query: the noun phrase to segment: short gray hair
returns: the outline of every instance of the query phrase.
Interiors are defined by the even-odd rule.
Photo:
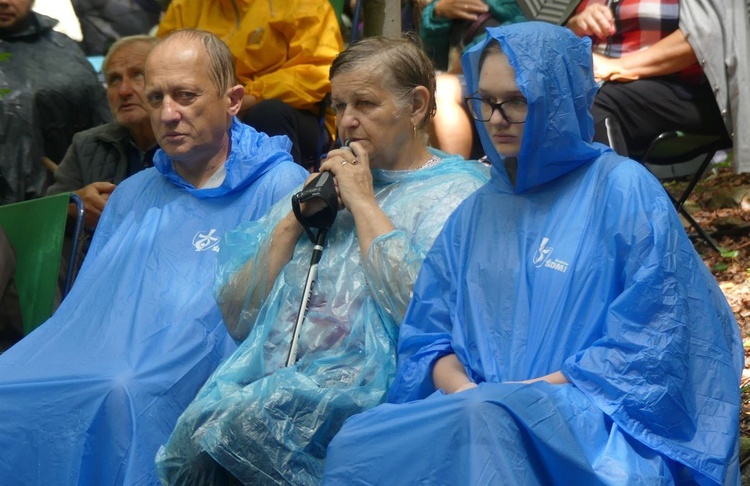
[[[423,86],[429,90],[429,97],[427,114],[423,120],[419,123],[418,128],[425,128],[436,112],[436,103],[435,96],[436,86],[434,65],[422,48],[419,38],[412,34],[408,34],[400,38],[380,37],[367,37],[351,45],[337,56],[332,63],[329,73],[330,80],[339,72],[350,72],[359,68],[366,68],[371,70],[381,67],[389,80],[395,96],[400,99],[404,99],[409,96],[413,89],[418,86]]]
[[[174,39],[190,41],[200,41],[204,46],[210,62],[209,77],[217,90],[219,96],[223,95],[225,91],[238,84],[236,74],[234,58],[229,48],[223,40],[211,32],[197,29],[183,29],[170,33],[159,42],[165,42]]]
[[[102,64],[102,73],[106,73],[107,67],[111,58],[116,52],[125,47],[133,44],[142,43],[150,45],[152,47],[160,41],[153,36],[143,35],[135,35],[133,36],[127,36],[119,39],[111,45],[107,52]]]

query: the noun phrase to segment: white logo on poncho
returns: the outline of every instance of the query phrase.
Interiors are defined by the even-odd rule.
[[[569,263],[558,259],[549,259],[550,255],[554,248],[548,245],[549,241],[549,237],[544,237],[541,242],[539,248],[535,253],[532,262],[534,266],[538,268],[543,266],[564,273],[568,270]]]
[[[210,249],[216,252],[220,251],[219,250],[219,244],[220,238],[213,235],[217,229],[212,229],[207,233],[205,233],[200,231],[194,236],[193,241],[193,245],[198,252],[205,251]]]

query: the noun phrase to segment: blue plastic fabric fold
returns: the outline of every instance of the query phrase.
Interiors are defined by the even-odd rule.
[[[287,138],[271,138],[235,121],[232,130],[232,150],[226,165],[227,177],[219,188],[202,190],[193,188],[173,170],[172,162],[161,150],[155,155],[155,167],[137,174],[120,184],[110,198],[77,281],[53,317],[0,357],[0,480],[4,484],[53,485],[82,484],[158,484],[153,460],[159,446],[167,439],[177,419],[218,364],[237,348],[227,333],[212,293],[218,250],[223,244],[224,233],[247,221],[261,217],[268,208],[304,180],[307,172],[292,161]]]

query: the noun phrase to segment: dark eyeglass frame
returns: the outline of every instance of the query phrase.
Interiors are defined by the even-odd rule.
[[[488,122],[492,117],[495,111],[498,110],[505,121],[511,124],[521,124],[525,123],[525,116],[523,121],[511,121],[502,106],[511,103],[520,103],[526,105],[527,101],[523,99],[513,99],[498,103],[493,103],[483,98],[475,96],[463,98],[470,115],[474,120],[482,122]],[[472,101],[483,103],[491,107],[490,116],[483,120],[480,115],[476,114],[472,108]]]

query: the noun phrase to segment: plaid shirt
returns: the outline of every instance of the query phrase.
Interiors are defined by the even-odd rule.
[[[605,40],[592,37],[593,47],[594,52],[613,58],[618,58],[625,54],[635,52],[649,47],[679,28],[679,0],[582,0],[576,10],[576,15],[591,4],[597,3],[610,6],[615,19],[616,33]],[[695,81],[702,79],[703,75],[700,65],[696,63],[679,73],[680,77],[686,80]]]

